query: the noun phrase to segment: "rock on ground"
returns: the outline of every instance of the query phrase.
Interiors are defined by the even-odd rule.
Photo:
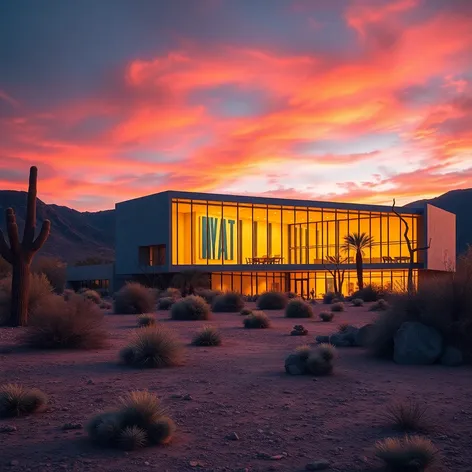
[[[426,365],[435,363],[441,355],[443,348],[443,342],[441,334],[435,329],[418,322],[406,322],[401,325],[394,338],[394,361],[399,364],[410,365]]]
[[[463,357],[462,352],[458,349],[452,346],[447,346],[444,351],[440,359],[440,363],[445,366],[459,366],[463,364]]]
[[[288,374],[293,375],[302,375],[306,373],[306,368],[304,360],[300,358],[297,354],[290,354],[285,361],[285,369]]]

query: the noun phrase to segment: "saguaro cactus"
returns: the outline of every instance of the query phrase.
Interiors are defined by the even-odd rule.
[[[12,265],[12,280],[11,313],[9,323],[13,326],[26,326],[28,319],[28,300],[30,281],[30,266],[34,255],[43,245],[49,236],[50,228],[50,221],[46,220],[43,222],[40,233],[35,239],[36,219],[37,168],[34,166],[30,168],[28,194],[23,241],[20,243],[18,227],[14,210],[11,208],[6,209],[6,220],[7,232],[10,245],[7,244],[3,233],[0,228],[0,253],[4,259]]]

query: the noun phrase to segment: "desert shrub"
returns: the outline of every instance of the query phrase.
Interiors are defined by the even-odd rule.
[[[97,291],[93,290],[86,290],[86,291],[82,293],[82,296],[97,304],[100,304],[101,302],[101,297],[99,293]]]
[[[175,320],[208,320],[210,317],[210,308],[203,298],[194,295],[190,295],[175,302],[171,308],[171,318]]]
[[[393,356],[394,344],[394,339],[395,335],[402,323],[408,320],[408,314],[399,308],[398,312],[390,310],[379,315],[373,324],[367,347],[372,355],[376,357],[385,357],[390,358]]]
[[[147,288],[140,284],[135,282],[131,282],[124,285],[119,291],[115,293],[114,300],[114,312],[117,314],[138,314],[152,312],[154,309],[154,298],[151,292]]]
[[[215,327],[207,325],[198,330],[192,340],[192,344],[198,346],[217,346],[221,345],[221,335],[219,331]]]
[[[388,293],[385,289],[379,286],[371,284],[363,287],[363,289],[355,291],[352,295],[352,299],[359,298],[366,302],[372,302],[376,301],[381,298],[385,298]]]
[[[54,296],[52,287],[47,278],[44,274],[30,274],[30,288],[28,296],[28,316],[31,316],[40,305],[50,297]],[[0,281],[0,325],[7,321],[10,316],[11,298],[11,284],[12,278],[10,276]]]
[[[100,309],[109,310],[111,310],[113,307],[112,303],[108,301],[102,301],[99,306]]]
[[[339,325],[338,330],[339,333],[343,333],[347,332],[350,326],[348,323],[343,323]],[[331,312],[330,314],[332,314]]]
[[[137,320],[138,327],[143,327],[154,326],[156,323],[155,317],[151,314],[140,314],[142,315],[138,315]]]
[[[177,299],[181,297],[181,291],[177,288],[170,287],[161,292],[159,296],[161,298],[166,298],[170,297],[171,298]]]
[[[377,442],[375,448],[375,455],[384,462],[389,471],[395,472],[424,471],[433,466],[439,461],[439,452],[429,439],[418,436],[407,436],[403,439],[393,438],[388,438]]]
[[[0,386],[0,417],[8,417],[25,415],[40,411],[47,405],[48,399],[46,395],[39,389],[30,389],[18,384],[6,384]]]
[[[175,424],[166,414],[160,403],[159,399],[153,394],[147,391],[132,391],[125,397],[120,399],[120,405],[116,410],[102,413],[94,417],[87,425],[87,430],[90,440],[101,447],[113,447],[126,450],[132,450],[151,445],[166,444],[170,442],[175,431]]]
[[[253,310],[248,308],[244,308],[240,311],[240,315],[244,316],[248,316],[252,314],[253,312]]]
[[[302,300],[298,299],[291,299],[287,305],[285,312],[285,317],[290,318],[313,318],[313,310],[310,304]]]
[[[160,298],[157,302],[157,308],[160,310],[169,310],[176,301],[176,299],[172,297],[162,297],[164,298]]]
[[[345,307],[343,302],[336,302],[331,305],[331,311],[334,312],[341,312],[345,311]]]
[[[269,318],[263,311],[254,311],[252,314],[247,316],[243,321],[244,327],[248,329],[254,329],[261,328],[263,329],[268,328],[272,325]]]
[[[257,300],[257,308],[260,310],[281,310],[285,308],[287,304],[287,296],[283,293],[275,291],[268,291],[259,296]]]
[[[297,354],[301,359],[306,361],[308,358],[311,352],[311,347],[308,345],[300,345],[302,346],[298,346],[295,350],[295,354]]]
[[[328,375],[332,373],[334,365],[333,364],[336,354],[336,348],[329,344],[321,344],[312,349],[306,361],[306,365],[308,372],[314,375]]]
[[[326,304],[330,304],[339,302],[344,300],[344,296],[342,294],[338,293],[331,292],[327,292],[323,297],[323,303]]]
[[[352,299],[352,305],[355,307],[362,307],[364,304],[364,300],[360,298],[356,298]]]
[[[213,300],[212,309],[213,312],[239,312],[244,306],[244,302],[243,298],[239,293],[233,292],[226,292],[226,293],[219,295]]]
[[[138,329],[134,334],[129,344],[120,351],[120,357],[123,363],[137,367],[141,367],[160,368],[181,365],[183,358],[183,346],[172,331],[159,327],[155,327],[151,326]]]
[[[222,295],[222,292],[218,290],[214,290],[202,288],[199,288],[195,290],[195,295],[202,297],[210,306],[213,303],[214,299],[220,295]]]
[[[333,320],[334,316],[334,313],[332,312],[323,311],[319,313],[319,318],[320,316],[321,321],[325,322],[329,322]]]
[[[259,297],[258,295],[245,295],[244,298],[246,302],[257,302],[257,301]]]
[[[299,367],[301,373],[310,374],[318,376],[331,374],[334,366],[333,363],[336,356],[336,348],[329,344],[320,344],[313,349],[308,345],[304,345],[297,347],[293,354],[292,354],[286,359],[289,360],[294,356],[298,357],[297,363],[300,364]]]
[[[374,303],[370,308],[369,311],[385,311],[387,310],[389,306],[387,302],[383,299],[380,299]]]
[[[62,294],[65,300],[67,301],[77,293],[72,289],[65,289]]]
[[[58,295],[52,295],[43,301],[29,319],[29,324],[22,336],[22,340],[28,347],[43,349],[94,349],[103,347],[107,336],[103,323],[103,315],[96,304],[80,296],[73,297],[67,301]]]
[[[399,429],[408,432],[414,431],[417,432],[425,432],[431,429],[431,423],[426,405],[412,399],[405,401],[398,401],[386,407],[385,419]]]
[[[58,258],[43,256],[34,259],[32,266],[32,272],[36,274],[44,274],[55,292],[60,294],[63,292],[66,282],[66,264]]]

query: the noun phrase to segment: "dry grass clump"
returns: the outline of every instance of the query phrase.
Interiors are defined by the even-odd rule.
[[[171,318],[174,320],[208,320],[211,315],[210,307],[203,298],[194,295],[190,295],[175,302],[171,308]]]
[[[243,320],[244,327],[248,329],[263,329],[268,328],[272,325],[270,319],[263,311],[254,311]]]
[[[383,299],[379,299],[370,307],[369,311],[386,311],[389,307],[389,305],[387,301]]]
[[[361,299],[365,302],[372,302],[376,301],[381,298],[385,298],[388,293],[383,287],[373,284],[375,285],[369,284],[371,285],[364,286],[363,289],[359,290],[352,294],[353,299],[357,298]]]
[[[142,314],[137,316],[137,323],[138,327],[146,327],[153,326],[156,324],[156,320],[154,316],[151,314]]]
[[[108,336],[103,323],[103,314],[95,303],[78,295],[71,298],[67,301],[58,295],[51,295],[38,306],[29,320],[29,325],[22,337],[23,342],[30,347],[44,349],[95,349],[103,347]]]
[[[329,322],[333,320],[334,316],[334,313],[332,312],[323,311],[319,313],[319,318],[320,316],[321,321],[325,322]]]
[[[248,308],[244,308],[240,311],[240,315],[244,316],[248,316],[252,314],[253,312],[253,310]]]
[[[323,297],[323,303],[325,304],[329,304],[336,303],[340,301],[344,300],[344,296],[342,294],[338,293],[331,292],[327,292]]]
[[[413,399],[405,401],[398,401],[386,407],[385,419],[399,429],[403,431],[409,432],[413,431],[418,432],[426,432],[432,429],[431,421],[428,412],[427,406]]]
[[[82,293],[82,296],[86,298],[97,304],[100,304],[101,302],[101,297],[100,295],[97,291],[93,290],[89,289],[91,290],[86,290],[86,291]]]
[[[157,300],[157,308],[160,310],[170,310],[172,306],[176,301],[178,299],[171,297],[164,297]]]
[[[30,288],[28,296],[28,316],[31,316],[35,311],[44,301],[50,297],[54,297],[53,288],[45,274],[32,274],[30,276]],[[11,287],[12,279],[11,275],[0,281],[0,325],[4,324],[10,317],[11,297]]]
[[[259,296],[257,300],[257,308],[260,310],[280,310],[284,309],[287,305],[288,301],[287,294],[275,291],[268,291]]]
[[[123,363],[131,366],[143,368],[160,368],[181,365],[183,360],[183,346],[172,331],[159,327],[152,326],[138,329],[134,334],[129,344],[119,352],[120,358]]]
[[[213,301],[212,306],[212,312],[229,312],[234,313],[239,312],[243,309],[244,305],[244,300],[241,294],[234,292],[226,292],[226,293],[216,296]]]
[[[312,306],[308,303],[300,299],[291,299],[287,305],[285,312],[285,317],[290,318],[311,318],[314,316]]]
[[[362,307],[364,304],[364,300],[361,298],[356,298],[352,299],[352,305],[355,307]]]
[[[331,305],[331,311],[334,312],[341,312],[345,311],[345,307],[343,302],[336,302]]]
[[[295,363],[298,368],[298,373],[303,374],[311,374],[317,376],[329,375],[333,372],[334,364],[334,360],[336,356],[336,348],[329,344],[321,344],[312,349],[309,345],[303,345],[296,348],[293,354],[289,355],[286,361],[286,370],[288,373],[292,373],[287,366],[287,362],[289,362],[289,366],[293,361],[292,357],[295,357]]]
[[[9,417],[26,415],[43,410],[48,403],[48,396],[38,389],[30,389],[18,384],[6,384],[0,386],[0,417]]]
[[[154,308],[154,297],[152,293],[149,289],[138,283],[134,282],[131,282],[124,285],[114,296],[114,312],[117,314],[138,314],[152,312]]]
[[[166,444],[170,442],[175,431],[175,423],[168,417],[159,400],[155,395],[147,391],[132,391],[125,397],[120,399],[120,408],[115,411],[104,412],[93,418],[87,426],[88,435],[92,442],[103,447],[113,447],[125,450],[133,450],[152,445]]]
[[[210,305],[212,304],[214,300],[217,296],[222,295],[222,292],[219,290],[214,290],[202,288],[197,288],[195,291],[195,295],[197,295],[203,298]]]
[[[306,366],[309,373],[319,376],[324,375],[328,375],[332,373],[334,366],[333,362],[336,356],[336,348],[330,344],[324,343],[315,347],[310,353],[306,361]]]
[[[102,301],[99,306],[101,310],[102,309],[107,310],[111,310],[113,307],[112,303],[107,301]]]
[[[406,436],[402,439],[394,438],[388,438],[377,442],[375,448],[375,455],[385,463],[387,470],[394,472],[406,472],[425,471],[439,462],[439,451],[429,439],[418,436]]]
[[[206,325],[196,332],[195,336],[193,337],[192,344],[198,346],[218,346],[222,344],[221,336],[220,332],[214,326]]]

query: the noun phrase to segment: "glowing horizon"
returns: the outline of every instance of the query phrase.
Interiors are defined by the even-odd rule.
[[[394,196],[399,204],[440,195],[450,190],[472,187],[472,2],[465,0],[351,0],[344,2],[297,0],[271,0],[270,6],[245,0],[203,0],[191,3],[179,0],[164,5],[157,2],[144,3],[138,8],[128,1],[112,2],[105,0],[88,11],[84,3],[61,8],[54,0],[41,6],[30,0],[28,9],[10,4],[0,9],[0,30],[5,31],[10,49],[0,55],[0,189],[26,190],[29,165],[39,166],[38,197],[43,201],[91,211],[113,208],[115,202],[167,190],[179,190],[390,205]]]

